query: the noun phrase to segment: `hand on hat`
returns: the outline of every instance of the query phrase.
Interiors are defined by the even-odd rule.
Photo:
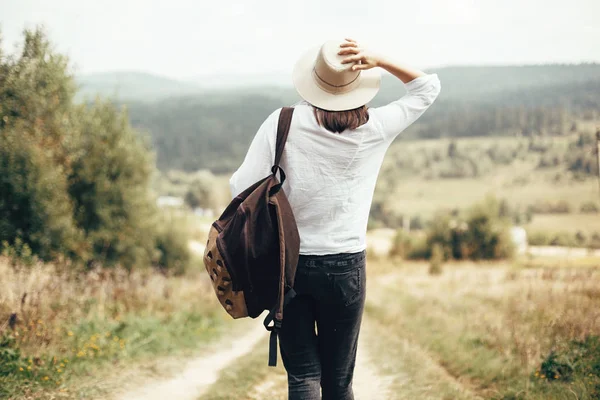
[[[342,64],[351,63],[356,63],[352,66],[352,70],[358,71],[359,70],[365,70],[380,66],[380,57],[373,53],[360,47],[356,41],[352,39],[346,38],[346,41],[340,45],[341,50],[337,53],[340,55],[350,55],[341,61]]]

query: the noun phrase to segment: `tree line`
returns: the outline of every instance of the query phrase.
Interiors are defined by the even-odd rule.
[[[403,138],[422,138],[494,136],[520,136],[531,137],[561,135],[572,133],[579,121],[592,121],[600,118],[600,64],[575,66],[489,67],[444,69],[439,72],[443,85],[441,96],[427,113],[404,133]],[[175,169],[189,171],[208,169],[215,173],[230,172],[239,166],[254,134],[266,117],[278,107],[293,104],[300,99],[292,91],[278,89],[257,88],[252,90],[215,92],[164,99],[156,102],[131,102],[127,104],[132,125],[149,134],[156,152],[158,168],[162,170]],[[381,105],[398,98],[403,94],[403,85],[385,76],[381,92],[373,102],[373,106]]]
[[[129,268],[152,265],[181,270],[190,259],[184,232],[173,229],[156,207],[150,187],[150,179],[155,170],[153,157],[147,141],[131,127],[128,115],[108,101],[98,99],[91,104],[78,104],[73,101],[77,88],[66,57],[54,51],[44,32],[39,29],[24,32],[24,42],[18,54],[4,54],[0,45],[0,241],[4,255],[32,255],[43,260],[69,260],[75,265],[92,266],[96,264],[107,266],[119,265]],[[177,234],[182,240],[173,240]]]

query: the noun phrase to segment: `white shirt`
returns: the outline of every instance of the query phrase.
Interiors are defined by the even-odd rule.
[[[283,186],[296,220],[300,237],[300,254],[320,255],[358,252],[366,249],[366,232],[369,213],[378,174],[385,154],[389,146],[396,137],[426,111],[440,93],[440,83],[436,73],[419,77],[404,85],[408,94],[385,106],[369,109],[369,121],[355,130],[347,130],[339,134],[333,133],[318,125],[311,105],[305,102],[296,104],[288,137],[280,164],[287,177]],[[276,135],[280,108],[265,120],[253,140],[243,163],[229,180],[233,198],[251,185],[270,174],[270,170],[274,162]]]

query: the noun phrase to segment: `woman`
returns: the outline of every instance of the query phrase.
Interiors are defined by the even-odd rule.
[[[288,374],[289,399],[313,400],[322,398],[326,400],[353,399],[352,382],[359,332],[365,299],[366,276],[365,271],[366,228],[376,180],[385,152],[394,139],[429,107],[439,94],[440,84],[437,76],[406,67],[360,47],[354,40],[347,39],[343,42],[329,41],[304,55],[297,63],[293,73],[294,85],[304,101],[296,105],[281,165],[287,176],[283,188],[294,213],[300,236],[300,257],[294,286],[297,295],[286,308],[280,335],[280,349],[283,362]],[[280,110],[276,110],[263,123],[252,142],[243,163],[229,181],[234,196],[255,182],[269,174],[274,158],[277,124]],[[383,107],[369,108],[365,105],[374,97],[380,87],[380,73],[376,67],[382,68],[405,83],[407,95]]]

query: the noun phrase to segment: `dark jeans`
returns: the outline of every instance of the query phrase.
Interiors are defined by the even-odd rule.
[[[280,335],[280,347],[282,359],[288,374],[288,386],[289,400],[321,400],[321,388],[323,400],[353,400],[352,382],[360,327],[364,307],[366,283],[365,252],[349,254],[340,254],[321,256],[300,256],[294,287],[298,295],[285,308]]]

